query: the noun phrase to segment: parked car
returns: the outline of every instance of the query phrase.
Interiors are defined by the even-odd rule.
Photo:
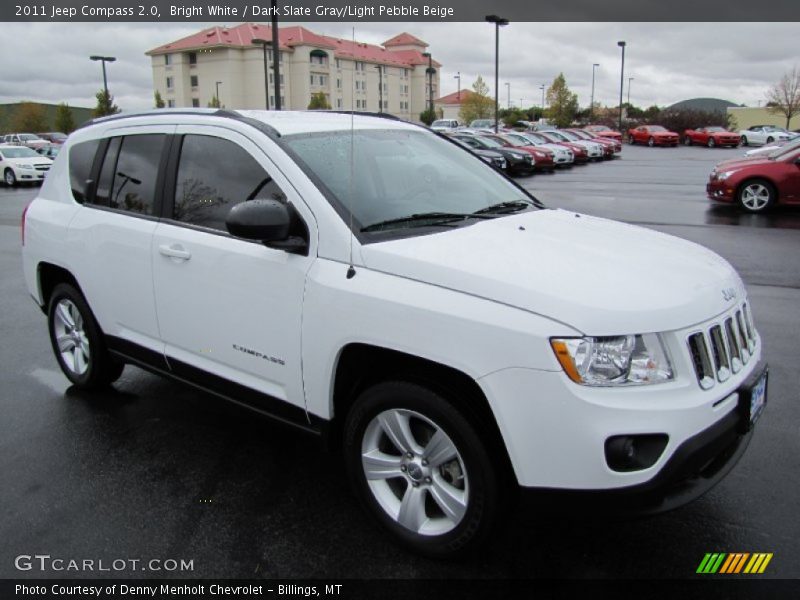
[[[495,151],[489,150],[474,146],[460,138],[453,137],[454,142],[482,159],[489,164],[502,171],[507,170],[507,162],[502,153]]]
[[[629,129],[628,134],[628,142],[632,145],[636,143],[641,143],[646,144],[651,147],[656,146],[677,146],[679,142],[679,135],[659,125],[647,125]]]
[[[711,148],[719,146],[720,147],[738,147],[741,142],[741,136],[737,133],[731,132],[720,126],[708,126],[695,129],[687,129],[684,133],[684,144],[690,146],[694,144],[703,145]]]
[[[800,135],[792,141],[773,142],[771,145],[765,145],[745,151],[744,156],[747,157],[766,156],[775,152],[782,152],[789,149],[800,147]]]
[[[576,144],[586,149],[589,160],[599,161],[604,159],[613,157],[613,149],[609,146],[590,140],[586,140],[568,130],[548,130],[545,133],[562,141]]]
[[[717,165],[710,175],[707,187],[707,194],[709,199],[722,202],[737,202],[745,211],[759,213],[766,211],[776,204],[800,204],[800,147],[793,148],[783,149],[766,156],[753,157],[726,161]]]
[[[566,130],[583,139],[593,141],[601,144],[610,149],[610,155],[606,152],[606,158],[613,158],[615,154],[621,153],[622,149],[622,143],[616,139],[608,137],[603,137],[595,133],[590,132],[583,129],[575,128]]]
[[[531,137],[537,136],[547,142],[561,145],[571,150],[574,156],[574,164],[586,164],[589,160],[589,155],[587,149],[581,144],[574,142],[565,140],[557,136],[552,135],[552,131],[543,131],[530,132],[528,135]]]
[[[39,137],[43,139],[48,141],[53,144],[62,144],[67,140],[67,135],[63,133],[59,132],[46,132],[35,134]]]
[[[456,133],[451,136],[458,141],[467,145],[472,148],[483,150],[488,150],[500,153],[506,159],[506,172],[510,175],[530,175],[534,173],[535,167],[533,158],[529,153],[511,148],[489,136]]]
[[[458,129],[461,125],[457,120],[453,119],[440,119],[435,121],[431,124],[431,128],[435,131],[442,132],[449,132]]]
[[[769,125],[756,125],[739,132],[741,137],[742,145],[746,146],[753,145],[757,145],[772,144],[773,142],[788,141],[797,137],[797,134],[790,132],[785,129]]]
[[[536,146],[520,133],[511,132],[498,134],[495,139],[512,147],[528,153],[532,155],[535,162],[535,169],[538,171],[546,171],[551,172],[555,170],[554,152],[550,149]]]
[[[587,131],[598,135],[603,137],[607,137],[612,139],[622,141],[622,134],[618,131],[616,131],[606,126],[602,125],[586,125],[583,129]]]
[[[42,146],[36,149],[36,153],[42,156],[47,157],[51,159],[55,159],[60,150],[62,146],[61,144],[51,144],[46,146]]]
[[[70,135],[56,168],[22,215],[22,257],[25,286],[44,313],[55,360],[75,390],[103,388],[118,379],[127,362],[200,388],[321,439],[342,457],[344,477],[375,522],[400,543],[426,556],[451,557],[478,547],[492,533],[515,491],[584,490],[591,511],[603,497],[641,510],[667,510],[698,497],[726,475],[743,454],[767,400],[767,369],[745,286],[729,262],[697,244],[651,230],[563,210],[544,210],[541,202],[481,160],[421,126],[379,117],[328,113],[181,109],[101,118]],[[303,494],[321,515],[329,507],[312,480]],[[277,486],[288,473],[271,473]]]
[[[3,182],[11,188],[19,183],[34,183],[43,181],[52,164],[52,159],[40,156],[34,149],[23,146],[1,144],[0,149],[0,171],[3,177]]]
[[[4,136],[2,143],[23,146],[35,149],[42,146],[48,145],[50,142],[30,133],[12,133]]]
[[[489,129],[493,131],[495,123],[494,119],[477,119],[470,122],[469,127],[473,129]]]
[[[531,131],[516,133],[507,135],[517,135],[524,141],[536,148],[546,150],[553,153],[553,162],[556,168],[571,168],[575,161],[575,155],[571,149],[562,144],[553,143]]]

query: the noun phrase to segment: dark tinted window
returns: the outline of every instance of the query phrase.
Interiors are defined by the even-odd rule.
[[[110,201],[115,172],[122,138],[114,138],[110,140],[100,171],[97,188],[95,196],[95,204],[101,205],[106,207],[110,206]]]
[[[96,152],[99,145],[99,140],[92,140],[73,145],[70,149],[69,154],[69,160],[70,182],[73,196],[77,202],[84,202],[86,199],[86,182],[90,176],[93,163]]]
[[[187,135],[183,139],[177,176],[173,216],[176,220],[205,227],[226,231],[225,220],[230,209],[239,203],[257,198],[270,198],[286,202],[286,197],[274,181],[249,153],[233,142],[215,137],[196,135]]]
[[[161,134],[131,135],[123,138],[113,173],[113,182],[108,203],[108,207],[144,215],[154,215],[154,197],[159,164],[166,136]]]

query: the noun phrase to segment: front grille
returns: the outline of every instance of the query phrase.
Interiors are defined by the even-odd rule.
[[[50,165],[36,165],[35,168],[36,170],[41,171],[47,171],[50,169]]]
[[[751,314],[746,303],[724,317],[718,322],[711,323],[702,331],[691,333],[687,339],[688,346],[698,383],[703,390],[712,389],[716,382],[724,382],[733,374],[738,373],[749,361],[755,349],[756,339]]]

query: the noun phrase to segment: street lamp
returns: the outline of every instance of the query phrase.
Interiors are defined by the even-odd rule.
[[[545,105],[545,86],[543,83],[540,87],[540,89],[542,93],[542,98],[541,103],[542,111],[544,111]]]
[[[628,80],[628,88],[627,99],[627,103],[630,108],[630,99],[631,83],[634,79],[633,77],[629,77]]]
[[[115,62],[117,57],[107,56],[92,55],[89,60],[96,61],[101,61],[102,65],[103,78],[104,88],[104,92],[107,99],[109,98],[106,69],[106,62]]]
[[[457,100],[460,101],[460,87],[461,81],[460,70],[453,78],[458,80],[458,85]]]
[[[619,109],[619,119],[618,128],[620,132],[622,132],[623,98],[624,76],[625,50],[626,42],[624,41],[618,41],[617,44],[621,49],[621,61],[620,84]]]
[[[590,120],[593,120],[594,95],[595,89],[595,74],[596,68],[600,66],[598,63],[592,64],[592,83],[591,92],[590,111],[589,116],[590,114]]]
[[[509,20],[495,15],[486,15],[485,22],[494,23],[495,27],[495,112],[495,132],[498,132],[499,113],[498,115],[499,107],[499,28],[509,24]]]
[[[215,83],[216,89],[216,93],[215,97],[218,105],[221,105],[220,101],[219,92],[219,86],[224,82],[220,81],[216,81]]]
[[[258,46],[258,45],[262,46],[263,52],[264,71],[265,83],[265,98],[266,110],[270,109],[269,96],[268,73],[267,47],[272,45],[271,41],[258,38],[252,38],[252,44]],[[276,99],[276,109],[279,109],[280,104],[279,95],[279,84],[277,76],[275,81]],[[273,55],[273,62],[276,63],[275,58]]]
[[[507,108],[510,109],[511,107],[511,101],[510,86],[510,82],[506,82],[505,85],[507,88]]]
[[[433,93],[433,88],[432,83],[433,75],[436,71],[432,66],[432,56],[430,52],[426,52],[421,54],[428,59],[428,68],[426,69],[426,73],[428,76],[429,98],[429,111],[433,117],[434,106]]]
[[[383,66],[381,65],[375,65],[375,66],[379,73],[379,113],[382,113],[383,107],[383,80],[382,82]]]

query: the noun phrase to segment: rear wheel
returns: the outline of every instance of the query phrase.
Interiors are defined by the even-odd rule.
[[[707,146],[710,148],[714,148],[716,144],[715,140],[713,137],[709,137],[708,141],[707,142]]]
[[[774,142],[774,138],[772,137],[768,137],[766,141],[766,143],[770,144]]]
[[[635,144],[635,140],[633,135],[629,135],[628,138],[628,142],[630,145],[634,145]]]
[[[746,136],[742,136],[741,139],[741,145],[744,146],[748,146],[748,140]]]
[[[61,370],[74,385],[86,389],[94,389],[106,386],[119,378],[124,368],[124,364],[115,360],[107,351],[101,331],[89,307],[80,291],[70,284],[62,283],[55,287],[49,302],[48,317],[49,332],[54,353]]]
[[[377,384],[362,393],[347,416],[345,428],[344,459],[350,481],[358,497],[381,526],[403,545],[425,555],[443,558],[461,555],[478,546],[490,533],[499,513],[498,506],[500,495],[498,473],[501,469],[489,456],[484,443],[469,420],[446,399],[430,389],[405,381],[391,381]]]
[[[738,192],[738,199],[742,208],[751,213],[760,213],[765,211],[771,207],[774,203],[776,198],[776,192],[774,186],[768,181],[761,179],[753,179],[743,183]]]
[[[16,186],[17,180],[15,175],[12,169],[9,168],[4,171],[4,180],[7,186],[12,187]]]
[[[648,146],[650,147],[654,147],[655,143],[655,141],[653,137],[650,137],[648,140]]]

